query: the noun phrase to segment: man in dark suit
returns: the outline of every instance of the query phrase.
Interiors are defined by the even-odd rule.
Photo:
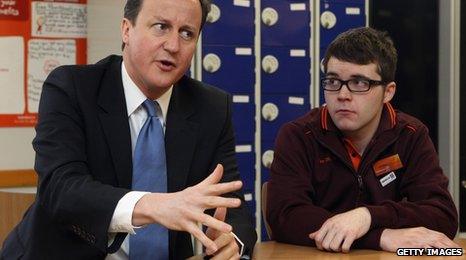
[[[241,186],[234,151],[234,135],[231,120],[230,96],[220,90],[184,76],[193,55],[198,37],[210,6],[208,0],[128,0],[122,25],[123,57],[111,56],[94,65],[84,66],[64,66],[53,71],[44,83],[39,112],[39,121],[36,127],[37,134],[33,144],[36,154],[35,168],[39,176],[37,198],[20,223],[9,235],[2,249],[1,259],[128,259],[133,247],[127,238],[155,223],[169,230],[167,250],[170,259],[182,259],[193,255],[191,234],[206,247],[206,253],[218,259],[237,259],[243,254],[250,254],[257,238],[246,210],[241,204],[244,200],[239,190]],[[151,116],[145,104],[148,100],[157,104],[156,114],[164,133],[164,152],[166,156],[166,192],[142,192],[134,189],[134,170],[139,162],[135,161],[138,136]],[[208,208],[216,211],[213,217],[205,213]],[[198,226],[199,222],[208,227],[205,233]],[[154,158],[146,158],[142,164]],[[152,250],[148,246],[142,250]]]

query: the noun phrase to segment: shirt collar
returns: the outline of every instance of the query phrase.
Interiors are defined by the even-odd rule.
[[[141,105],[147,98],[130,77],[125,67],[124,62],[122,62],[121,68],[122,74],[122,78],[126,103],[128,117],[138,109]],[[165,93],[156,100],[161,108],[162,112],[163,121],[165,121],[166,117],[171,96],[172,95],[173,85]]]

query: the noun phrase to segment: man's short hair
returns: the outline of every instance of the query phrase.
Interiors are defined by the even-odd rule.
[[[330,58],[333,57],[343,61],[364,65],[374,63],[378,65],[378,72],[385,83],[394,81],[397,61],[397,51],[390,37],[387,32],[380,31],[367,27],[361,27],[359,28],[351,29],[337,36],[337,37],[328,47],[322,63],[325,72],[327,72],[327,66]]]
[[[124,8],[124,18],[128,19],[133,25],[135,25],[137,18],[142,6],[144,0],[127,0],[127,1]],[[211,6],[211,0],[199,0],[200,4],[201,4],[202,16],[201,25],[200,29],[201,31],[206,21],[208,13],[210,12]],[[123,42],[122,46],[122,50],[123,49],[125,45]]]

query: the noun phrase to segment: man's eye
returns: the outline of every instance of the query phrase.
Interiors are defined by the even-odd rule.
[[[361,79],[359,80],[354,80],[354,83],[357,85],[362,86],[366,86],[370,83],[366,80]]]
[[[339,84],[339,80],[335,79],[328,79],[328,84],[333,85],[338,85]]]
[[[182,38],[188,40],[192,38],[194,34],[190,31],[186,30],[182,30],[180,34]]]
[[[167,27],[167,25],[162,23],[156,23],[155,25],[154,23],[154,28],[160,31],[162,31],[166,29]]]

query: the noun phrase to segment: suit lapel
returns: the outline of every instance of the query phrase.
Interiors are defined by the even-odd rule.
[[[130,132],[126,104],[122,82],[121,69],[121,58],[111,62],[108,70],[102,80],[100,92],[99,91],[98,104],[101,109],[99,112],[99,118],[109,146],[118,181],[119,186],[125,188],[131,188],[132,174],[132,165],[131,142]]]
[[[168,178],[168,192],[174,192],[186,188],[186,182],[194,152],[196,144],[197,136],[199,129],[199,124],[188,120],[193,115],[196,108],[192,101],[192,97],[189,93],[190,87],[185,77],[174,86],[167,115],[165,140]],[[176,244],[178,232],[170,231],[169,239],[170,251],[171,256],[177,255],[175,251],[177,248]]]
[[[167,115],[166,128],[166,134],[165,138],[166,144],[167,168],[168,176],[168,192],[172,192],[181,190],[185,188],[186,182],[195,148],[199,126],[197,122],[187,120],[193,115],[196,108],[192,102],[192,98],[189,93],[189,85],[184,77],[174,86]]]

